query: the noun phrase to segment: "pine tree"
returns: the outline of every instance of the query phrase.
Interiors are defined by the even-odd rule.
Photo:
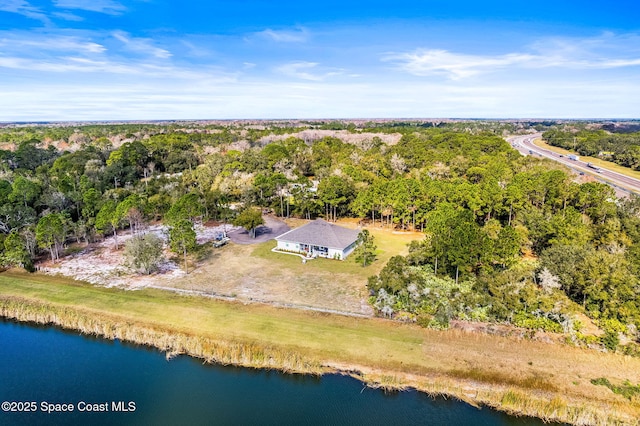
[[[354,251],[354,255],[355,261],[359,263],[361,262],[363,267],[364,267],[371,263],[375,260],[376,254],[375,254],[377,247],[374,242],[374,238],[367,229],[360,231],[356,242],[358,246]]]

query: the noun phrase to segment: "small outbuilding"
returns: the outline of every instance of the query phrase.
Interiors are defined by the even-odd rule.
[[[333,224],[321,219],[318,219],[298,228],[293,229],[275,238],[277,242],[276,249],[281,251],[299,253],[311,257],[322,257],[334,259],[343,260],[355,249],[359,231],[346,228]]]

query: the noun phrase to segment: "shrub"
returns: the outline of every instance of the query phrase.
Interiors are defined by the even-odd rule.
[[[610,330],[606,330],[605,334],[601,339],[601,341],[605,348],[611,351],[615,351],[616,349],[619,344],[619,340],[618,333]]]
[[[137,235],[126,242],[124,254],[128,265],[129,266],[145,274],[149,274],[155,270],[163,257],[162,251],[163,245],[162,239],[155,234],[149,233],[150,234]]]

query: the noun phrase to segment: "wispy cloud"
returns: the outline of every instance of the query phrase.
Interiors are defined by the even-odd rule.
[[[263,31],[256,33],[258,36],[269,39],[276,42],[291,43],[301,43],[307,41],[308,37],[308,31],[304,28],[298,28],[294,30],[279,30],[267,29]]]
[[[595,38],[577,39],[557,38],[540,40],[521,52],[514,52],[501,55],[483,55],[459,53],[437,49],[418,49],[412,52],[392,53],[382,57],[383,61],[396,64],[399,69],[413,75],[420,76],[441,75],[453,80],[468,78],[480,74],[515,68],[564,68],[577,70],[622,68],[640,65],[640,52],[637,47],[640,41],[637,36],[625,36],[628,46],[625,50],[619,40],[610,43],[615,36],[606,32],[603,36]]]
[[[187,52],[189,56],[197,58],[205,58],[210,57],[214,54],[210,48],[185,40],[180,40],[180,44],[186,48],[185,52]]]
[[[133,52],[148,54],[157,58],[166,59],[171,57],[172,53],[165,49],[160,48],[153,45],[153,40],[145,38],[133,37],[123,31],[116,31],[112,33],[113,37],[122,42],[125,48]]]
[[[115,15],[123,13],[127,8],[119,2],[112,0],[54,0],[54,5],[59,8],[68,9],[76,9]]]
[[[532,62],[535,58],[531,55],[517,54],[509,54],[501,56],[488,56],[457,54],[444,50],[419,50],[413,52],[387,55],[382,60],[397,63],[400,69],[417,76],[443,75],[454,80],[473,76],[486,71],[504,67]]]
[[[53,11],[52,16],[69,21],[79,22],[84,20],[85,19],[81,17],[72,13],[64,12],[54,12]]]
[[[152,78],[172,78],[180,80],[204,81],[215,80],[233,81],[236,77],[235,72],[228,72],[214,65],[205,63],[197,66],[190,64],[177,65],[171,61],[171,53],[166,50],[153,46],[148,39],[132,37],[123,32],[109,33],[93,31],[59,31],[54,29],[35,32],[23,31],[0,31],[0,70],[5,68],[7,75],[31,72],[41,72],[45,80],[52,81],[57,78],[50,74],[88,76],[92,74],[101,76],[110,75],[142,76]]]
[[[50,23],[49,19],[45,13],[43,13],[41,9],[32,5],[28,2],[24,0],[0,0],[0,11],[15,13],[22,15],[29,18],[41,21],[46,24]]]
[[[318,72],[314,73],[313,71],[320,70],[319,64],[315,62],[298,61],[284,64],[280,66],[276,67],[276,71],[281,74],[290,77],[312,81],[322,81],[329,77],[339,75],[343,73],[342,70],[328,70],[325,72]]]
[[[45,34],[35,36],[33,35],[0,32],[0,45],[5,53],[9,52],[18,53],[24,56],[36,56],[40,54],[45,54],[49,55],[53,52],[70,52],[82,54],[96,54],[104,52],[106,49],[102,44],[72,36]]]
[[[209,67],[196,70],[170,65],[160,65],[142,62],[123,62],[104,59],[103,60],[72,56],[56,58],[56,60],[41,60],[17,57],[6,57],[0,56],[0,68],[19,70],[26,72],[42,72],[62,74],[66,73],[90,75],[94,74],[103,75],[124,75],[131,78],[158,79],[185,80],[203,84],[208,81],[225,82],[232,82],[237,79],[234,74],[225,72],[213,67]]]
[[[636,55],[640,54],[640,35],[635,33],[622,33],[618,34],[611,32],[605,32],[597,36],[577,38],[578,37],[545,37],[535,42],[530,45],[531,49],[541,54],[548,55],[571,57],[596,57],[616,55]]]

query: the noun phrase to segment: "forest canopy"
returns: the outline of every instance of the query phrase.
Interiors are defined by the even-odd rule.
[[[8,127],[0,130],[0,257],[5,266],[33,267],[34,262],[59,259],[70,241],[92,242],[125,228],[141,229],[149,222],[162,221],[176,229],[189,228],[195,221],[212,219],[231,222],[238,212],[269,210],[277,215],[334,220],[346,217],[358,218],[363,225],[423,232],[424,239],[411,245],[408,256],[393,257],[380,273],[368,281],[372,304],[381,315],[408,318],[429,326],[446,327],[452,319],[496,321],[553,331],[580,332],[572,313],[583,312],[611,334],[624,333],[636,339],[640,319],[640,201],[636,198],[617,200],[610,186],[594,182],[578,184],[566,168],[544,160],[522,156],[503,139],[503,134],[528,128],[520,124],[481,121],[460,123],[400,123],[284,122],[252,124],[213,124],[191,123]],[[543,135],[551,143],[591,155],[605,151],[619,163],[638,169],[640,162],[633,159],[638,146],[638,134],[612,135],[602,131],[581,131],[575,134],[553,127]],[[536,123],[537,128],[549,129],[555,123]],[[177,251],[187,253],[186,244]]]

